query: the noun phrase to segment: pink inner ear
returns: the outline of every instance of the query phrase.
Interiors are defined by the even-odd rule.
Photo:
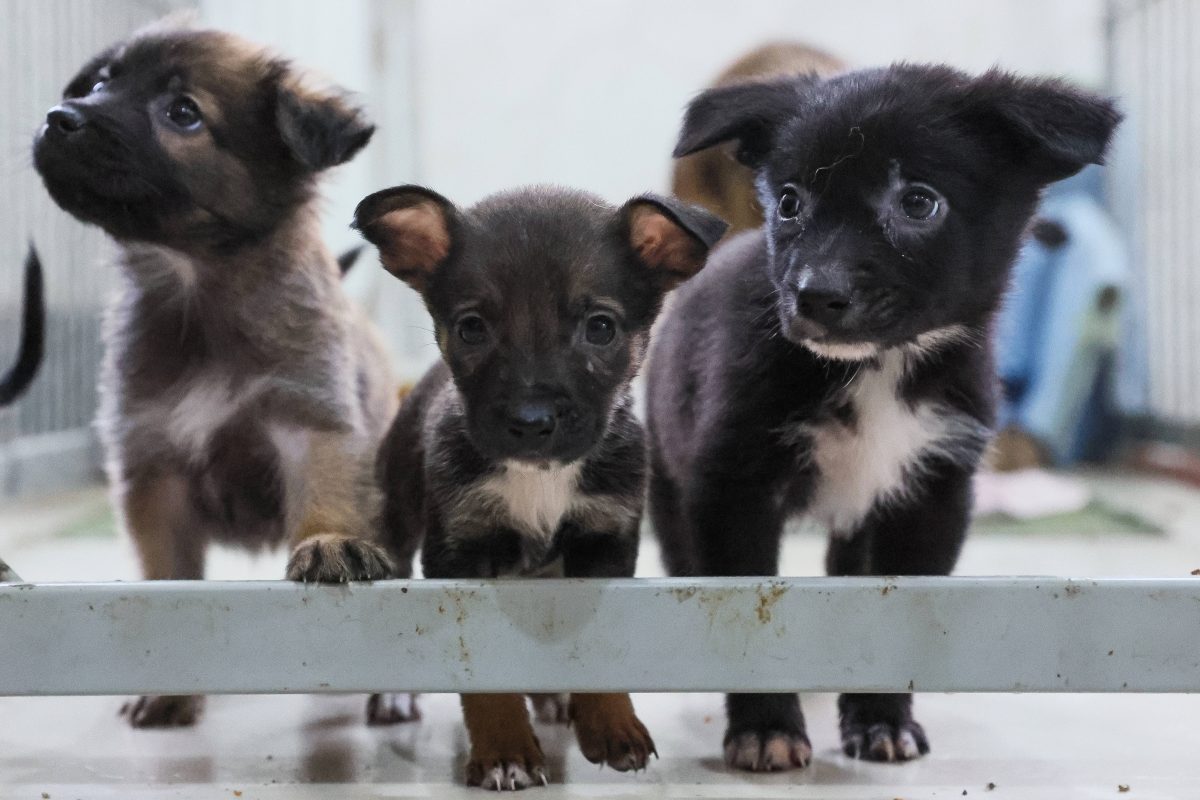
[[[641,259],[653,268],[676,274],[684,278],[693,275],[703,265],[703,255],[688,233],[661,212],[651,206],[641,206],[632,210],[630,218],[630,229],[631,243]]]
[[[427,275],[449,254],[450,238],[442,211],[432,200],[390,211],[380,216],[373,225],[380,233],[380,252],[383,263],[391,272],[411,283],[422,283]]]

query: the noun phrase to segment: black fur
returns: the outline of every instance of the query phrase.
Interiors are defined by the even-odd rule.
[[[650,511],[673,575],[775,575],[784,520],[795,515],[818,514],[832,530],[826,568],[831,575],[948,574],[956,562],[971,511],[971,479],[994,418],[994,380],[989,333],[1018,245],[1044,185],[1100,160],[1119,116],[1109,102],[1054,81],[1030,81],[993,71],[975,79],[946,67],[901,65],[819,80],[811,76],[714,90],[698,96],[687,112],[676,156],[732,139],[740,159],[754,168],[767,225],[718,247],[702,275],[682,289],[655,342],[649,379]],[[763,755],[807,743],[798,701],[791,695],[732,695],[728,704],[727,756],[734,765],[755,770],[793,767]],[[910,695],[844,695],[840,702],[843,748],[852,755],[875,760],[906,760],[929,750],[924,733],[912,717]],[[895,451],[895,471],[874,479]]]
[[[8,405],[16,400],[30,385],[38,372],[44,352],[45,322],[45,309],[42,268],[36,250],[30,245],[25,264],[25,278],[23,300],[23,321],[16,360],[9,370],[0,380],[0,407]]]
[[[400,561],[409,558],[422,541],[424,573],[430,577],[487,577],[538,572],[560,561],[567,576],[632,576],[646,479],[643,432],[632,413],[629,383],[637,371],[665,291],[678,279],[635,249],[637,214],[649,213],[671,234],[694,272],[725,227],[708,214],[663,197],[639,196],[618,210],[587,194],[541,188],[498,195],[462,212],[440,195],[420,187],[399,187],[367,197],[357,210],[355,225],[380,248],[385,267],[422,291],[445,360],[431,369],[404,402],[381,451],[379,477],[386,496],[384,528]],[[547,520],[544,529],[515,513],[485,487],[515,481],[549,482],[569,469],[561,516]],[[612,334],[610,342],[596,343],[588,332],[597,324]],[[413,244],[433,241],[435,254]],[[530,419],[546,423],[530,434]]]

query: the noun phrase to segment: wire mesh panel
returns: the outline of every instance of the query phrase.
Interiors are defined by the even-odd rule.
[[[1200,224],[1200,156],[1195,145],[1200,136],[1200,62],[1195,55],[1200,42],[1200,5],[1193,0],[1121,0],[1110,5],[1111,84],[1128,116],[1113,157],[1112,206],[1130,234],[1135,262],[1143,274],[1149,410],[1157,418],[1188,425],[1200,424],[1200,315],[1195,314],[1200,296]]]
[[[54,206],[32,167],[30,149],[34,131],[76,70],[100,49],[146,23],[186,4],[178,0],[51,0],[6,0],[0,35],[0,136],[0,166],[3,188],[0,197],[0,369],[10,364],[19,329],[23,256],[29,241],[38,246],[46,273],[47,301],[47,349],[42,371],[25,399],[0,413],[0,497],[73,485],[95,477],[99,460],[91,425],[96,403],[96,376],[101,350],[99,338],[100,312],[115,275],[108,262],[112,248],[99,231],[84,227]]]

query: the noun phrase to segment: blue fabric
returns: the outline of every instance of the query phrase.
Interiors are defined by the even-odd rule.
[[[997,365],[1006,391],[1001,410],[1001,423],[1014,425],[1037,438],[1057,464],[1072,463],[1094,448],[1094,436],[1107,433],[1096,420],[1114,406],[1112,373],[1122,341],[1122,307],[1129,293],[1131,278],[1124,245],[1111,219],[1090,192],[1066,190],[1050,194],[1043,203],[1038,216],[1061,226],[1068,238],[1057,248],[1031,239],[1014,267],[1012,288],[997,323]]]

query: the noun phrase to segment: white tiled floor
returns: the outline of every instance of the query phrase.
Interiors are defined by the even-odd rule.
[[[862,764],[839,755],[833,696],[810,696],[805,706],[816,753],[815,764],[801,773],[760,777],[728,772],[721,764],[722,703],[718,695],[642,695],[635,700],[664,757],[637,777],[599,770],[581,759],[567,729],[540,728],[556,785],[531,791],[529,797],[826,798],[847,800],[979,796],[991,798],[1200,798],[1200,696],[968,695],[919,696],[916,705],[933,743],[933,755],[904,766]],[[194,730],[163,732],[132,731],[116,718],[120,698],[0,698],[0,800],[49,797],[63,800],[232,798],[282,800],[482,796],[457,782],[465,745],[454,696],[422,697],[423,722],[386,729],[369,729],[362,724],[363,697],[264,696],[211,698],[204,718]],[[1200,566],[1200,494],[1177,486],[1100,478],[1095,480],[1106,498],[1129,503],[1168,526],[1168,536],[976,536],[965,551],[959,574],[1050,574],[1178,577]],[[47,541],[47,533],[78,517],[94,516],[103,499],[93,493],[0,510],[0,552],[29,581],[132,578],[136,575],[125,544],[109,538],[80,535]],[[209,573],[218,578],[273,577],[282,570],[282,556],[257,558],[224,551],[213,556]],[[823,543],[809,535],[789,538],[783,559],[788,574],[816,574]],[[657,554],[648,543],[642,558],[643,574],[658,574]]]

